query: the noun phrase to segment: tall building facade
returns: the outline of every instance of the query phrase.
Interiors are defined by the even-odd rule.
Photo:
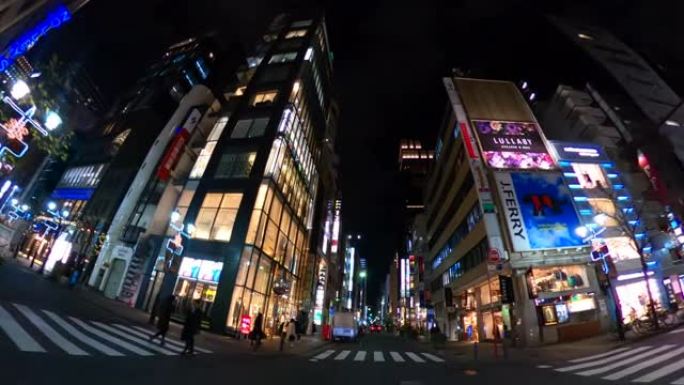
[[[427,187],[426,200],[429,284],[437,326],[452,340],[496,340],[510,338],[517,343],[533,345],[598,334],[610,326],[610,314],[592,263],[588,240],[581,237],[576,230],[582,226],[576,203],[584,199],[574,196],[531,109],[516,86],[509,82],[447,77],[444,81],[450,103],[440,134],[441,149],[438,153],[436,165]]]
[[[174,294],[186,303],[196,299],[201,301],[208,322],[213,330],[237,332],[240,324],[263,313],[265,330],[272,334],[281,320],[297,317],[307,325],[313,320],[315,295],[321,258],[319,242],[323,239],[313,234],[320,226],[320,196],[329,196],[321,176],[331,158],[325,155],[327,143],[334,143],[337,114],[331,87],[332,61],[324,18],[286,15],[276,17],[247,61],[249,66],[239,76],[246,81],[233,91],[241,97],[229,116],[225,116],[198,157],[176,205],[177,222],[193,229],[188,240],[183,242],[182,257],[175,258],[166,272],[160,290],[160,296]]]

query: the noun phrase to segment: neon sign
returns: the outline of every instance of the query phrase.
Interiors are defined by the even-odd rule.
[[[4,54],[0,56],[0,71],[4,71],[8,69],[11,64],[20,56],[24,54],[36,44],[39,39],[47,34],[51,30],[59,27],[66,22],[70,20],[72,16],[67,7],[63,5],[59,5],[56,9],[47,14],[45,18],[31,29],[20,36],[9,45]]]

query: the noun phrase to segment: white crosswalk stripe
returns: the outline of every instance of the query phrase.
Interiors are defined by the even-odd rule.
[[[87,356],[89,353],[80,348],[67,339],[65,338],[34,312],[24,305],[14,304],[15,307],[32,323],[49,339],[56,345],[69,354],[74,355],[80,355]]]
[[[623,384],[628,382],[635,383],[655,383],[662,384],[667,383],[675,385],[684,385],[684,378],[682,374],[684,370],[684,361],[682,357],[684,353],[684,346],[671,344],[665,344],[656,346],[641,346],[633,348],[625,347],[608,352],[570,360],[567,362],[574,365],[557,367],[553,370],[581,376],[597,376],[604,380],[613,381]],[[551,365],[538,365],[537,368],[551,368]],[[678,373],[680,378],[674,377]]]
[[[434,362],[440,363],[445,362],[445,360],[435,355],[428,353],[422,353],[423,356]]]
[[[412,352],[406,352],[405,354],[415,362],[419,363],[423,363],[426,361],[416,354]]]
[[[608,380],[617,380],[638,372],[646,368],[653,366],[670,359],[674,357],[678,357],[679,355],[684,354],[684,347],[680,348],[672,351],[658,356],[629,367],[620,371],[616,372],[601,378]]]
[[[111,327],[119,329],[123,332],[138,336],[144,339],[148,339],[153,334],[149,333],[144,333],[124,325],[116,324],[112,324]],[[166,338],[165,342],[166,342],[165,348],[179,353],[184,349],[184,345],[178,342],[174,341],[173,342],[170,338]]]
[[[173,351],[166,349],[158,344],[153,343],[148,340],[135,337],[122,331],[100,322],[92,321],[92,325],[93,324],[106,331],[112,334],[118,335],[118,336],[141,345],[148,349],[153,350],[166,355],[175,355],[178,353]]]
[[[139,355],[144,356],[149,356],[153,354],[148,351],[144,350],[138,347],[93,327],[87,324],[83,321],[74,317],[69,317],[71,320],[83,329],[92,334],[102,339],[110,342],[120,347]]]
[[[556,368],[555,370],[561,372],[565,372],[574,371],[579,369],[583,369],[604,364],[624,358],[650,348],[650,346],[644,346],[638,348],[632,349],[622,353],[598,360],[588,362],[560,368]]]
[[[315,359],[320,360],[324,360],[335,352],[335,350],[326,350],[326,351],[319,354],[318,355],[313,357]]]
[[[56,314],[50,311],[44,310],[42,311],[68,333],[83,343],[109,356],[123,356],[124,354],[103,344],[81,332]]]
[[[104,322],[92,321],[61,315],[53,311],[42,309],[33,309],[26,305],[15,303],[0,303],[0,343],[8,341],[9,345],[0,344],[22,352],[53,354],[65,354],[77,356],[105,355],[115,357],[131,355],[144,356],[163,355],[170,356],[179,354],[183,349],[185,343],[168,338],[163,346],[159,340],[150,341],[151,333],[142,327],[133,325],[111,324]],[[195,347],[196,352],[211,353],[211,350]],[[0,356],[6,353],[0,350]]]
[[[608,352],[589,356],[571,360],[568,362],[573,363],[579,363],[605,357],[607,356],[611,356],[617,353],[628,350],[630,348],[626,347],[622,347],[624,348],[620,348],[612,350]]]
[[[612,364],[599,367],[599,368],[589,370],[575,373],[576,374],[584,376],[590,376],[605,373],[614,369],[620,367],[636,362],[648,357],[659,353],[666,350],[670,349],[675,345],[664,345],[664,346],[651,350],[636,355],[626,359],[622,359]]]
[[[0,329],[2,329],[12,341],[21,351],[30,352],[45,352],[45,349],[34,339],[30,335],[12,316],[12,315],[0,305]]]
[[[151,332],[147,329],[143,327],[131,325],[132,326],[122,326],[127,329],[132,327],[132,328],[136,329],[145,333],[149,336]],[[166,340],[167,342],[178,346],[182,349],[185,345],[184,342],[178,341],[167,337]],[[203,353],[208,353],[206,354],[212,353],[212,351],[202,348],[196,346],[194,347],[195,351]]]
[[[378,363],[401,363],[424,364],[428,362],[435,363],[443,363],[446,361],[437,355],[425,352],[409,352],[391,351],[387,352],[379,351],[372,351],[370,355],[366,350],[361,350],[355,351],[346,349],[342,350],[328,349],[317,354],[311,357],[308,361],[315,362],[326,360],[337,362],[352,362],[359,363],[363,362]],[[389,359],[385,354],[389,355]]]

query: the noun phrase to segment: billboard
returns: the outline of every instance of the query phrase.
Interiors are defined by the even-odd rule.
[[[610,160],[608,156],[604,153],[603,147],[597,144],[589,143],[579,143],[556,141],[549,141],[556,153],[558,160],[585,162],[609,162]]]
[[[584,246],[582,239],[575,234],[575,230],[580,226],[580,221],[574,208],[569,190],[564,183],[560,173],[503,172],[494,174],[513,248],[515,252]]]
[[[529,122],[515,122],[474,120],[473,124],[486,163],[489,167],[499,169],[551,169],[555,168],[554,160],[547,150],[538,128],[537,124]]]

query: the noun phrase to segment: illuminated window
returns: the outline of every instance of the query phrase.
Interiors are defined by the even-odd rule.
[[[242,153],[226,153],[222,155],[216,170],[215,177],[218,178],[244,178],[249,177],[250,173],[256,157],[256,152],[244,152]]]
[[[259,118],[255,119],[244,119],[237,122],[235,127],[231,135],[231,138],[245,138],[258,137],[263,136],[264,133],[269,121],[269,118]]]
[[[228,121],[228,117],[222,117],[215,124],[207,139],[207,142],[201,151],[191,171],[189,178],[192,179],[198,179],[202,177],[205,171],[217,142]]]
[[[194,238],[226,241],[230,241],[237,211],[242,198],[242,193],[208,193],[205,197],[195,222],[196,228]]]
[[[305,29],[298,29],[294,30],[289,30],[285,36],[286,39],[296,38],[305,36],[307,34],[307,30]]]
[[[268,91],[260,92],[255,94],[251,104],[253,106],[272,104],[275,100],[277,95],[277,90],[270,90]]]
[[[284,52],[286,53],[281,53],[272,55],[269,61],[269,64],[290,62],[296,60],[297,56],[297,52]]]

